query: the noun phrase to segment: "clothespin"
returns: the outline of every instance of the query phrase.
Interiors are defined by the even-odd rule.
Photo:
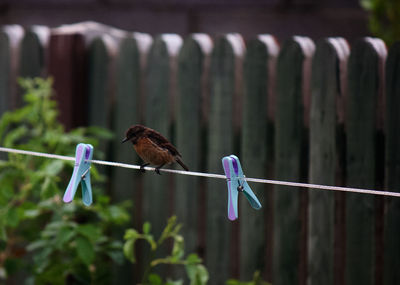
[[[234,155],[223,157],[222,162],[225,174],[227,178],[228,194],[228,217],[231,221],[238,219],[238,195],[241,191],[243,193],[253,208],[258,210],[262,207],[259,201],[244,178],[245,178],[238,157]]]
[[[63,200],[66,203],[70,203],[74,197],[79,183],[81,183],[82,189],[82,197],[83,203],[87,206],[92,205],[92,193],[90,175],[90,168],[93,151],[93,146],[89,144],[79,143],[76,148],[75,160],[75,164],[72,176],[69,183],[64,195]]]

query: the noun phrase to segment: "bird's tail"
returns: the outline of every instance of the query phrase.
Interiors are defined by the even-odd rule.
[[[187,167],[179,157],[177,157],[176,160],[176,162],[180,164],[184,170],[189,171],[188,167]]]

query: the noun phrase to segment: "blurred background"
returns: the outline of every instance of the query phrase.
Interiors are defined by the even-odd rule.
[[[276,36],[281,41],[293,35],[309,36],[314,39],[330,36],[342,36],[351,41],[357,37],[369,35],[367,13],[362,9],[358,0],[321,0],[185,0],[72,0],[3,0],[0,4],[0,25],[17,23],[24,26],[34,25],[45,25],[53,27],[63,24],[92,20],[126,30],[149,33],[153,35],[161,33],[177,33],[183,36],[196,32],[201,32],[213,35],[230,32],[237,32],[248,38],[264,33],[270,33]]]

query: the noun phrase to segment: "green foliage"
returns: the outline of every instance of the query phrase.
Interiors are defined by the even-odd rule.
[[[271,284],[267,282],[262,280],[261,275],[259,271],[257,271],[254,273],[253,280],[252,280],[248,282],[242,282],[237,280],[231,279],[226,282],[226,285],[271,285]]]
[[[369,21],[369,26],[372,33],[377,36],[383,39],[388,45],[392,44],[395,40],[400,40],[400,1],[396,0],[360,0],[361,6],[366,10],[370,12]]]
[[[91,284],[109,284],[111,276],[109,268],[112,262],[123,263],[122,242],[113,239],[110,234],[114,226],[126,223],[130,218],[126,210],[127,205],[111,205],[108,198],[100,194],[100,183],[103,179],[93,166],[91,170],[95,203],[90,207],[86,207],[82,204],[79,195],[72,204],[62,203],[62,196],[73,169],[73,162],[13,154],[6,155],[0,154],[0,199],[0,278],[4,279],[21,271],[27,275],[27,284],[64,284],[68,283]],[[20,84],[26,92],[24,98],[26,104],[21,108],[4,114],[0,121],[0,145],[13,148],[66,155],[74,154],[77,142],[90,143],[96,147],[98,138],[109,138],[110,134],[105,130],[86,128],[79,128],[66,133],[62,125],[57,121],[58,113],[56,102],[51,99],[51,80],[37,78],[32,80],[21,80]],[[100,154],[95,150],[95,155]]]
[[[191,254],[184,258],[184,239],[179,233],[182,225],[177,223],[176,215],[169,219],[167,224],[160,237],[156,241],[151,233],[151,225],[147,222],[143,224],[142,234],[134,229],[130,229],[126,230],[124,238],[125,242],[123,249],[126,258],[134,263],[137,262],[134,249],[135,249],[135,243],[139,240],[144,240],[149,244],[151,251],[151,257],[143,276],[142,280],[142,284],[146,284],[159,285],[163,284],[168,285],[174,285],[183,284],[183,280],[174,281],[168,280],[165,282],[162,281],[161,277],[151,271],[159,264],[182,265],[184,266],[191,285],[199,285],[206,284],[208,280],[208,270],[201,264],[202,260],[195,254]],[[169,256],[162,258],[154,258],[157,251],[160,247],[166,244],[166,240],[173,240],[172,252]]]

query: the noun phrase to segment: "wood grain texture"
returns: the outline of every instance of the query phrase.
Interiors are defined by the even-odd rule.
[[[307,137],[305,132],[304,119],[303,92],[303,65],[305,58],[304,51],[298,42],[293,39],[285,42],[278,57],[277,68],[277,91],[275,125],[275,176],[277,180],[301,181],[305,178],[307,170],[303,167],[307,157],[306,141]],[[274,193],[274,234],[273,239],[274,243],[273,252],[273,284],[300,284],[300,279],[302,261],[301,257],[305,249],[303,242],[302,229],[305,225],[302,216],[302,209],[305,209],[302,200],[306,198],[305,192],[288,187],[276,186]]]
[[[338,50],[338,45],[331,43],[339,39],[324,39],[319,42],[313,59],[311,92],[310,141],[309,183],[335,185],[337,181],[337,173],[339,166],[339,151],[338,115],[338,102],[343,96],[340,73],[344,72],[341,68],[341,62],[347,59],[340,59],[340,55],[344,50]],[[309,195],[308,270],[308,284],[334,284],[335,280],[334,272],[335,214],[335,193],[326,191],[310,190]]]
[[[211,57],[211,67],[210,82],[211,86],[210,113],[208,125],[208,142],[207,165],[207,171],[213,173],[221,173],[222,168],[221,161],[222,157],[229,155],[233,152],[234,148],[233,113],[233,102],[235,74],[235,56],[233,47],[225,36],[221,36],[215,40],[215,45]],[[226,182],[213,179],[207,179],[206,218],[206,258],[205,263],[209,270],[211,284],[222,284],[231,276],[230,271],[231,258],[230,254],[230,250],[232,239],[232,226],[227,217],[227,205]]]
[[[400,114],[399,110],[400,102],[400,42],[397,42],[390,48],[387,60],[386,71],[386,157],[385,161],[386,175],[386,190],[400,192]],[[400,233],[400,203],[399,199],[391,198],[386,198],[386,204],[384,234],[384,284],[388,285],[400,283],[400,245],[399,241]]]
[[[370,42],[362,39],[353,44],[348,66],[348,91],[346,128],[347,142],[346,168],[347,186],[373,189],[376,185],[376,141],[377,135],[376,126],[378,99],[378,92],[380,87],[379,68],[379,60],[377,52]],[[375,284],[375,214],[375,196],[350,193],[346,195],[346,268],[345,272],[346,284]]]
[[[271,167],[272,157],[271,158],[273,140],[271,123],[268,119],[268,96],[269,84],[271,84],[269,73],[270,62],[275,60],[275,55],[271,53],[267,44],[259,39],[254,39],[248,43],[247,51],[244,62],[244,84],[243,115],[241,139],[241,149],[242,165],[246,175],[253,177],[268,177],[268,171]],[[263,207],[260,211],[256,211],[251,207],[244,195],[240,195],[240,210],[239,214],[240,220],[240,275],[242,280],[250,280],[256,270],[261,271],[265,274],[264,270],[270,256],[266,256],[267,248],[267,231],[271,231],[272,228],[267,219],[266,212],[268,209],[268,194],[273,187],[261,184],[252,183],[250,186],[259,199]]]

